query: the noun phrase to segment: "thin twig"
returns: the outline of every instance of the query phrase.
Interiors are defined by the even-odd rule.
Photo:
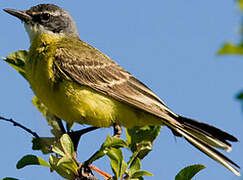
[[[37,138],[39,138],[39,135],[35,132],[34,132],[28,128],[15,121],[12,119],[8,119],[0,116],[0,120],[2,120],[13,123],[13,125],[21,128],[32,135]]]
[[[111,175],[99,169],[95,166],[90,164],[91,165],[88,165],[91,170],[93,170],[102,176],[106,179],[110,179],[113,177]]]

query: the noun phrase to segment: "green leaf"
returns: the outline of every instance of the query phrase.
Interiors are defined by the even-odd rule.
[[[131,162],[131,164],[129,168],[127,174],[128,172],[129,177],[133,177],[134,173],[138,172],[141,168],[141,166],[140,159],[137,157],[135,157]]]
[[[73,156],[74,151],[74,147],[71,139],[68,134],[63,134],[63,135],[60,139],[60,141],[56,141],[52,147],[52,151],[57,154],[58,154],[63,157],[65,156],[69,158],[72,158]]]
[[[88,161],[89,161],[90,164],[94,161],[101,158],[102,157],[106,155],[107,151],[106,149],[101,149],[99,150],[90,157]]]
[[[52,130],[51,131],[54,136],[58,138],[62,136],[64,132],[62,130],[62,128],[61,128],[55,115],[53,115],[43,103],[35,96],[32,100],[33,105],[39,110],[46,119],[48,123],[48,125],[52,127]]]
[[[126,129],[126,132],[127,142],[131,151],[134,152],[138,151],[139,148],[140,150],[138,157],[141,159],[143,159],[152,149],[152,144],[155,139],[159,134],[161,129],[161,126],[145,126],[143,127],[134,127],[130,129]],[[138,147],[139,146],[141,147]]]
[[[52,147],[52,151],[57,154],[63,157],[66,156],[66,155],[60,142],[61,141],[57,141]]]
[[[137,171],[139,172],[135,172],[132,176],[131,178],[139,178],[143,176],[153,176],[153,174],[146,171]]]
[[[26,78],[25,75],[25,68],[24,70],[25,63],[27,59],[28,55],[28,51],[24,50],[20,50],[18,51],[10,54],[5,58],[7,59],[2,59],[6,62],[16,70],[24,77]]]
[[[150,149],[152,145],[151,142],[147,141],[146,142],[142,142],[137,145],[137,149],[130,158],[127,164],[130,165],[128,170],[127,171],[128,176],[132,178],[133,179],[143,179],[142,176],[147,175],[152,175],[151,173],[144,171],[140,171],[141,167],[141,161],[139,157],[139,156],[143,155],[142,157],[144,157],[144,155],[143,153],[147,153],[152,149]],[[148,147],[146,146],[149,145]],[[140,175],[141,173],[141,177]],[[144,173],[146,174],[143,174]]]
[[[99,150],[93,155],[88,159],[90,160],[88,160],[90,164],[94,161],[102,157],[108,153],[109,149],[110,148],[115,147],[113,148],[127,147],[127,145],[126,141],[123,140],[119,138],[113,137],[111,137],[108,135],[105,141],[101,146]]]
[[[32,141],[32,149],[35,150],[41,150],[43,154],[48,154],[53,152],[52,150],[52,146],[56,143],[57,139],[58,138],[45,137],[41,137],[39,138],[33,138]]]
[[[119,177],[122,179],[123,176],[127,167],[127,165],[124,160],[123,157],[123,155],[121,149],[111,148],[110,148],[107,153],[107,155],[109,158],[111,162],[111,166],[114,173],[118,180],[118,176]]]
[[[175,180],[191,180],[193,177],[194,176],[201,170],[207,167],[203,166],[205,165],[198,164],[197,165],[193,165],[186,167],[183,169],[176,175]]]
[[[236,98],[240,100],[243,100],[243,92],[241,92],[237,94]]]
[[[103,149],[113,147],[119,148],[120,147],[127,147],[127,145],[126,141],[123,140],[123,139],[115,137],[111,137],[108,135],[104,143],[103,143],[101,148]]]
[[[8,177],[4,177],[6,178],[2,178],[1,180],[19,180],[19,179]]]
[[[68,134],[63,134],[61,138],[60,139],[61,144],[65,153],[68,157],[72,157],[74,152],[74,148],[73,143],[71,139]]]
[[[56,157],[52,155],[51,155],[49,159],[49,162],[51,166],[51,168],[55,170],[58,174],[64,178],[71,180],[74,180],[76,176],[76,175],[73,171],[68,168],[64,167],[66,166],[63,166],[62,162],[61,165],[59,162],[59,165],[57,165],[59,161],[61,158]]]
[[[39,165],[49,167],[51,166],[47,163],[49,162],[47,162],[39,157],[38,157],[34,155],[27,155],[23,157],[22,157],[18,162],[16,166],[18,170],[19,169],[20,169],[26,166],[31,165]]]
[[[235,54],[236,55],[243,55],[243,46],[241,45],[234,45],[228,42],[227,44],[226,42],[218,52],[218,55]]]
[[[57,166],[62,166],[66,168],[71,170],[72,171],[76,174],[78,170],[78,166],[77,165],[72,158],[64,157],[63,157],[58,161]]]
[[[147,141],[143,141],[139,143],[138,142],[137,147],[138,154],[137,156],[141,159],[142,159],[151,151],[153,146],[152,143],[153,142]]]

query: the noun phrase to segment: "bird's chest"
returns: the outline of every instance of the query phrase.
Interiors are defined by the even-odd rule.
[[[26,72],[27,78],[30,84],[32,89],[38,98],[40,98],[42,102],[44,102],[48,105],[51,98],[52,99],[55,95],[55,86],[57,86],[57,82],[55,78],[55,75],[53,65],[53,57],[51,57],[50,52],[46,51],[46,49],[41,47],[42,48],[31,49],[29,53],[29,59],[26,64]]]

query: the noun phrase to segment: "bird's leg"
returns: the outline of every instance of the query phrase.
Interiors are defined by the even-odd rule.
[[[121,126],[115,123],[114,122],[113,127],[114,132],[113,137],[121,138],[120,137],[122,133],[122,130]]]

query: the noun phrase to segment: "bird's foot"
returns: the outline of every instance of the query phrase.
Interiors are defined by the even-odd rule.
[[[114,122],[113,127],[114,132],[113,137],[121,138],[120,137],[122,133],[122,130],[121,126],[115,123]]]
[[[88,164],[86,163],[80,163],[80,166],[78,170],[78,174],[76,178],[74,179],[77,180],[97,180],[99,179],[95,177],[92,172]]]

